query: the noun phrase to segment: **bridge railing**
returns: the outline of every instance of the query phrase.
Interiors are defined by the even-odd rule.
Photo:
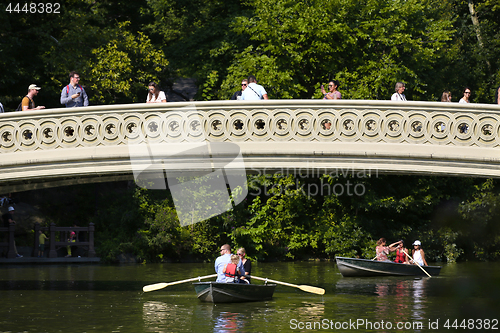
[[[220,101],[198,102],[147,103],[38,110],[0,114],[0,192],[13,192],[78,183],[132,179],[138,169],[147,169],[152,165],[168,172],[185,171],[205,171],[205,159],[193,149],[201,143],[231,143],[239,148],[246,166],[256,172],[287,168],[332,170],[349,168],[355,170],[377,169],[380,173],[429,174],[500,177],[500,106],[488,104],[468,104],[433,102],[402,102],[363,100],[266,100],[262,101]],[[214,165],[217,157],[211,154]]]

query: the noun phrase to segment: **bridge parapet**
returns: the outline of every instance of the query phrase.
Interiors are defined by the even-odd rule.
[[[201,142],[230,142],[239,146],[247,164],[258,169],[278,169],[292,165],[310,168],[335,168],[349,165],[356,169],[374,166],[383,172],[464,175],[500,177],[500,107],[494,105],[427,102],[404,102],[353,100],[270,100],[253,102],[231,101],[193,102],[154,104],[135,104],[56,109],[0,114],[0,183],[4,185],[50,177],[83,177],[92,174],[98,177],[108,174],[131,173],[129,146],[147,140],[150,145],[195,144]],[[171,171],[181,167],[170,165]],[[303,165],[306,159],[314,164]]]
[[[193,103],[140,104],[101,106],[72,109],[48,109],[36,111],[0,114],[0,153],[75,148],[125,145],[145,137],[151,142],[162,142],[169,143],[207,141],[211,142],[284,141],[311,142],[374,142],[489,147],[500,146],[500,107],[494,105],[423,102],[412,102],[400,103],[388,101],[344,100],[333,101],[313,100],[277,100],[248,103],[236,101],[199,102]]]

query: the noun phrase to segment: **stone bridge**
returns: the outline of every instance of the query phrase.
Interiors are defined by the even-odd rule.
[[[495,105],[428,102],[400,102],[361,100],[269,100],[252,102],[237,101],[177,102],[161,104],[133,104],[51,109],[0,114],[0,193],[81,183],[133,179],[134,172],[148,170],[162,170],[167,173],[206,172],[221,167],[243,169],[248,173],[264,173],[285,172],[322,174],[342,171],[378,173],[487,177],[500,177],[500,107]],[[239,153],[245,163],[229,163]]]

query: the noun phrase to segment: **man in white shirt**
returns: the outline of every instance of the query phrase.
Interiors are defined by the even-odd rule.
[[[241,96],[243,101],[244,100],[259,100],[263,99],[267,100],[268,98],[266,90],[260,85],[258,85],[255,76],[252,75],[248,77],[248,84],[247,88],[243,91]]]
[[[405,89],[405,84],[402,82],[397,82],[395,86],[395,90],[396,92],[391,96],[391,100],[394,101],[407,101],[406,97],[405,96],[403,93]]]

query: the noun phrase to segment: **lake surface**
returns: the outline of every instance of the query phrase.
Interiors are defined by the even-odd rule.
[[[278,285],[272,300],[264,302],[216,305],[199,302],[190,282],[147,293],[142,293],[142,287],[148,284],[181,280],[193,277],[213,274],[213,264],[159,264],[137,265],[66,265],[2,266],[0,277],[0,332],[274,332],[317,332],[324,331],[347,332],[438,332],[465,331],[473,328],[479,331],[498,331],[500,315],[500,263],[464,263],[444,265],[439,277],[342,278],[334,262],[298,262],[294,263],[254,263],[253,273],[258,276],[291,283],[317,286],[326,289],[325,295],[310,294],[295,288]]]

